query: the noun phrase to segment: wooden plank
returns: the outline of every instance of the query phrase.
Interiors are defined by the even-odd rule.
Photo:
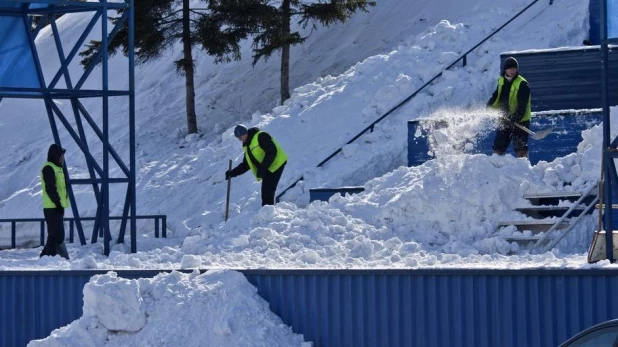
[[[562,206],[544,205],[541,205],[537,206],[533,206],[519,207],[514,210],[521,212],[528,211],[532,212],[539,211],[564,211],[566,212],[572,206]],[[581,211],[585,209],[585,206],[580,206],[574,207],[574,211]]]
[[[548,198],[559,198],[563,197],[568,198],[577,197],[581,197],[582,193],[583,192],[549,192],[545,193],[527,193],[522,196],[526,199]]]
[[[533,241],[537,241],[543,237],[541,235],[537,235],[527,236],[521,235],[523,236],[516,236],[506,237],[505,240],[511,242],[518,242]],[[548,236],[546,240],[551,240],[552,238]]]
[[[524,226],[541,226],[552,225],[556,223],[556,221],[552,220],[544,221],[546,220],[524,220],[520,221],[502,221],[497,224],[500,226],[508,226],[512,225],[515,226],[519,225]],[[565,221],[564,221],[560,224],[564,225],[568,225],[569,223]]]

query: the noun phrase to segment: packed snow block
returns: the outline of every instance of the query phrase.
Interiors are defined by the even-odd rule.
[[[347,194],[354,194],[359,193],[364,191],[364,187],[360,186],[354,186],[352,187],[325,188],[314,188],[310,189],[310,202],[317,200],[323,201],[327,201],[334,195],[338,193],[343,196]]]
[[[532,112],[555,110],[570,110],[602,108],[602,67],[599,59],[601,54],[599,45],[579,47],[550,49],[544,50],[532,50],[520,52],[506,52],[501,54],[501,61],[504,61],[507,57],[512,56],[518,60],[520,73],[530,84],[532,100]],[[618,66],[618,47],[612,46],[609,52],[609,66]],[[618,69],[612,68],[609,72],[609,86],[618,86]],[[609,97],[610,105],[618,105],[618,88],[610,88]]]
[[[467,138],[465,143],[453,136],[458,133],[457,124],[450,124],[446,121],[419,119],[408,122],[408,166],[417,166],[444,153],[448,154],[463,153],[493,155],[493,143],[495,135],[493,128],[484,129],[477,134],[475,138]],[[551,162],[555,159],[577,151],[577,145],[582,141],[581,132],[602,123],[602,114],[598,112],[557,113],[545,112],[541,114],[533,114],[530,126],[531,131],[539,131],[551,127],[555,128],[548,136],[541,140],[529,139],[529,160],[533,165],[541,161]],[[512,145],[508,149],[507,154],[515,155]]]

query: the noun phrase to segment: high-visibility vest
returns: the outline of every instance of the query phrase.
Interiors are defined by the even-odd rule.
[[[54,170],[56,183],[56,189],[60,199],[61,206],[64,208],[69,208],[69,202],[64,172],[62,168],[51,162],[46,162],[43,166],[41,170],[41,184],[42,188],[43,208],[53,208],[57,207],[51,199],[47,193],[46,188],[45,182],[43,178],[42,170],[47,166],[49,166]]]
[[[513,80],[511,87],[509,95],[509,113],[514,114],[518,107],[518,103],[517,96],[518,92],[521,82],[527,82],[524,78],[519,75]],[[496,99],[492,105],[493,108],[500,108],[500,98],[505,80],[504,76],[500,76],[498,83],[498,91]],[[523,117],[518,122],[529,121],[531,117],[531,96],[529,96],[527,103],[526,110]]]
[[[258,137],[263,131],[258,131],[252,138],[249,146],[243,146],[243,148],[246,160],[252,172],[258,181],[262,179],[257,177],[257,168],[254,164],[249,155],[248,151],[250,150],[254,158],[260,163],[262,163],[265,157],[265,152],[260,146],[258,141]],[[268,167],[268,171],[274,172],[282,166],[287,160],[287,155],[275,140],[271,137],[272,141],[276,147],[277,153],[275,158],[271,165]]]

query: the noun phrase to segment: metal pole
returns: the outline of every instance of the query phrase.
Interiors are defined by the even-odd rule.
[[[109,148],[109,98],[108,94],[109,86],[108,73],[109,75],[108,56],[108,13],[107,0],[102,0],[102,15],[101,19],[102,23],[102,86],[103,94],[102,98],[103,132],[103,164],[102,185],[102,221],[101,225],[104,235],[104,254],[109,256],[110,250],[110,242],[111,236],[109,228],[109,193],[109,160],[108,156]]]
[[[605,177],[604,184],[604,200],[605,207],[604,220],[606,235],[606,258],[612,262],[614,261],[613,256],[613,237],[612,198],[612,188],[615,175],[611,171],[614,167],[611,154],[608,150],[610,145],[610,133],[611,125],[610,120],[609,97],[609,81],[608,77],[609,71],[609,48],[607,43],[608,37],[608,19],[607,8],[608,0],[601,0],[601,40],[602,88],[603,128],[603,161],[610,165],[605,165],[604,172]]]
[[[134,67],[135,63],[134,58],[134,0],[130,0],[129,15],[129,43],[129,118],[130,148],[130,162],[129,193],[131,201],[130,223],[131,233],[131,252],[133,253],[137,252],[136,235],[137,230],[136,219],[137,214],[136,209],[136,165],[135,146],[136,142],[135,135],[135,84]]]

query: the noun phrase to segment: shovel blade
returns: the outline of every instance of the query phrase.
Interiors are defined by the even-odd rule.
[[[542,139],[548,136],[555,128],[556,127],[552,127],[536,132],[535,133],[530,135],[533,139],[538,140]]]

